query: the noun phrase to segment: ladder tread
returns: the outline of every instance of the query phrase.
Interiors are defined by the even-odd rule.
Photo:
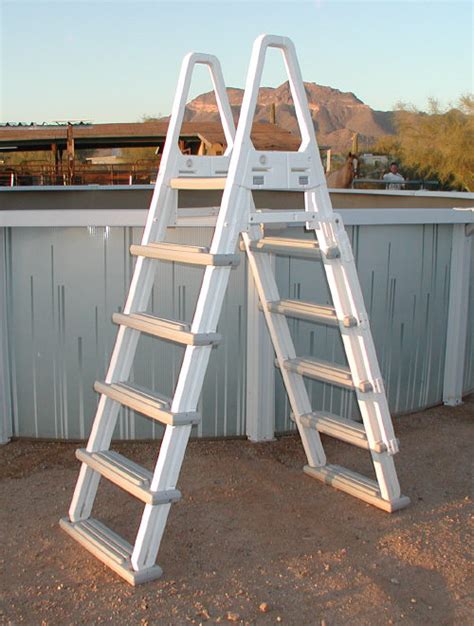
[[[155,492],[150,491],[152,476],[150,471],[120,454],[112,450],[95,452],[90,452],[85,449],[79,449],[75,451],[77,458],[121,488],[138,498],[147,504],[155,505],[166,504],[178,501],[181,497],[180,491],[176,489],[172,489]]]
[[[193,333],[190,329],[190,324],[158,317],[145,313],[114,313],[112,317],[114,323],[128,327],[170,341],[186,345],[206,345],[218,343],[222,337],[217,333]]]
[[[301,416],[300,420],[303,426],[315,429],[319,432],[364,449],[370,450],[371,448],[374,452],[381,453],[386,451],[386,446],[381,442],[377,442],[372,448],[370,447],[366,431],[363,424],[328,412],[313,412]]]
[[[159,578],[162,574],[161,568],[156,565],[137,571],[132,570],[131,559],[133,547],[116,533],[95,518],[73,522],[66,518],[62,518],[59,525],[64,530],[97,558],[125,579],[128,583],[135,585]]]
[[[183,176],[170,179],[170,186],[172,189],[183,190],[223,190],[225,187],[227,179],[226,177],[199,177]]]
[[[200,422],[200,417],[198,413],[194,412],[182,413],[174,413],[170,411],[171,400],[164,396],[130,383],[121,382],[115,383],[108,383],[100,381],[96,381],[93,388],[99,393],[103,394],[109,398],[164,424],[176,426],[181,425],[188,425]]]
[[[390,500],[383,499],[377,482],[358,473],[338,465],[327,465],[319,467],[313,467],[306,465],[304,468],[305,473],[333,487],[356,497],[372,505],[389,512],[393,512],[407,506],[410,502],[409,498],[405,496],[401,496]]]
[[[329,325],[337,325],[338,321],[336,312],[334,308],[329,306],[321,305],[306,301],[298,300],[283,299],[276,301],[271,301],[267,302],[267,307],[269,311],[286,315],[287,316],[311,321],[315,321]]]
[[[249,244],[249,249],[254,252],[270,252],[284,256],[307,257],[315,259],[322,259],[322,253],[318,242],[315,238],[309,239],[288,238],[273,236],[265,236],[260,239],[252,240]],[[326,253],[326,259],[339,258],[340,254],[338,248],[334,247],[329,249]],[[246,245],[242,244],[243,250]]]
[[[283,362],[285,369],[324,382],[354,390],[356,389],[352,377],[351,370],[347,367],[324,361],[308,357],[297,357],[293,359],[288,359]],[[372,384],[368,381],[361,381],[358,386],[358,389],[363,392],[367,392],[372,390]]]
[[[299,300],[284,299],[276,301],[271,301],[267,302],[267,309],[271,312],[283,314],[289,317],[307,320],[329,325],[337,326],[339,322],[335,308],[327,305],[322,305],[307,301]],[[346,315],[342,321],[344,327],[349,328],[357,325],[357,319],[350,315]]]
[[[249,245],[250,250],[254,252],[271,252],[285,256],[307,256],[320,259],[321,255],[319,244],[316,239],[305,239],[287,238],[272,236],[265,236],[260,239],[251,241]]]
[[[130,250],[131,254],[137,256],[142,256],[158,260],[171,261],[196,265],[234,267],[239,264],[240,260],[239,256],[235,254],[213,254],[208,247],[180,244],[169,242],[154,242],[146,244],[135,244],[131,245]]]

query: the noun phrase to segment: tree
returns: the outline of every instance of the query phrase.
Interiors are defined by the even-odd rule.
[[[436,177],[444,186],[469,191],[474,191],[474,152],[472,148],[474,144],[474,95],[467,95],[460,98],[456,107],[443,110],[437,101],[431,98],[428,103],[428,112],[422,112],[410,105],[400,104],[394,115],[396,135],[385,137],[379,141],[376,147],[377,151],[383,151],[391,155],[402,163],[405,170],[409,170],[419,177]]]

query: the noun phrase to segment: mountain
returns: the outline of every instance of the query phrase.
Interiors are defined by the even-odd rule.
[[[339,91],[330,87],[308,82],[304,83],[314,126],[320,146],[327,146],[338,152],[350,150],[354,133],[359,133],[359,150],[364,151],[381,136],[394,133],[392,112],[376,111],[365,104],[352,93]],[[256,122],[271,123],[272,115],[272,105],[275,104],[275,121],[277,125],[298,135],[298,128],[293,100],[287,81],[276,88],[265,87],[260,89],[255,119]],[[187,104],[184,120],[192,122],[218,121],[219,117],[214,92],[209,92],[199,96]],[[227,91],[234,118],[238,119],[243,96],[243,89],[228,88]]]

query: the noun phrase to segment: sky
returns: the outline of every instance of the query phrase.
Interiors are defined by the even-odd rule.
[[[209,2],[194,0],[62,0],[46,1],[0,0],[0,122],[41,122],[85,120],[97,123],[139,121],[145,116],[165,116],[170,112],[182,58],[189,51],[206,52],[219,57],[227,87],[244,87],[253,40],[262,32],[291,37],[295,45],[304,80],[351,92],[374,109],[391,110],[400,101],[425,109],[429,98],[437,98],[443,106],[454,102],[462,95],[473,91],[473,1],[349,0],[216,0]],[[264,86],[278,86],[287,79],[280,52],[269,50],[263,78]],[[211,84],[207,71],[200,66],[193,77],[190,98],[210,90]]]

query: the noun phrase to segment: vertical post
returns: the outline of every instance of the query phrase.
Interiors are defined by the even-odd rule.
[[[466,225],[462,224],[453,224],[450,281],[449,306],[443,391],[443,403],[450,406],[462,405],[462,391],[465,357],[468,311],[469,281],[472,239],[467,236]]]
[[[248,438],[253,442],[270,441],[274,439],[275,419],[275,382],[274,351],[263,314],[258,307],[259,299],[251,271],[248,265],[247,314],[247,360],[246,433]]]
[[[273,103],[271,103],[270,116],[270,123],[274,125],[276,125],[276,105],[273,101]]]
[[[57,185],[58,183],[59,171],[59,160],[58,147],[56,143],[52,143],[51,146],[51,151],[54,161],[54,180],[51,184]]]
[[[12,433],[12,411],[10,391],[10,371],[8,353],[7,303],[7,289],[6,262],[5,228],[1,228],[0,231],[0,445],[8,442]]]

